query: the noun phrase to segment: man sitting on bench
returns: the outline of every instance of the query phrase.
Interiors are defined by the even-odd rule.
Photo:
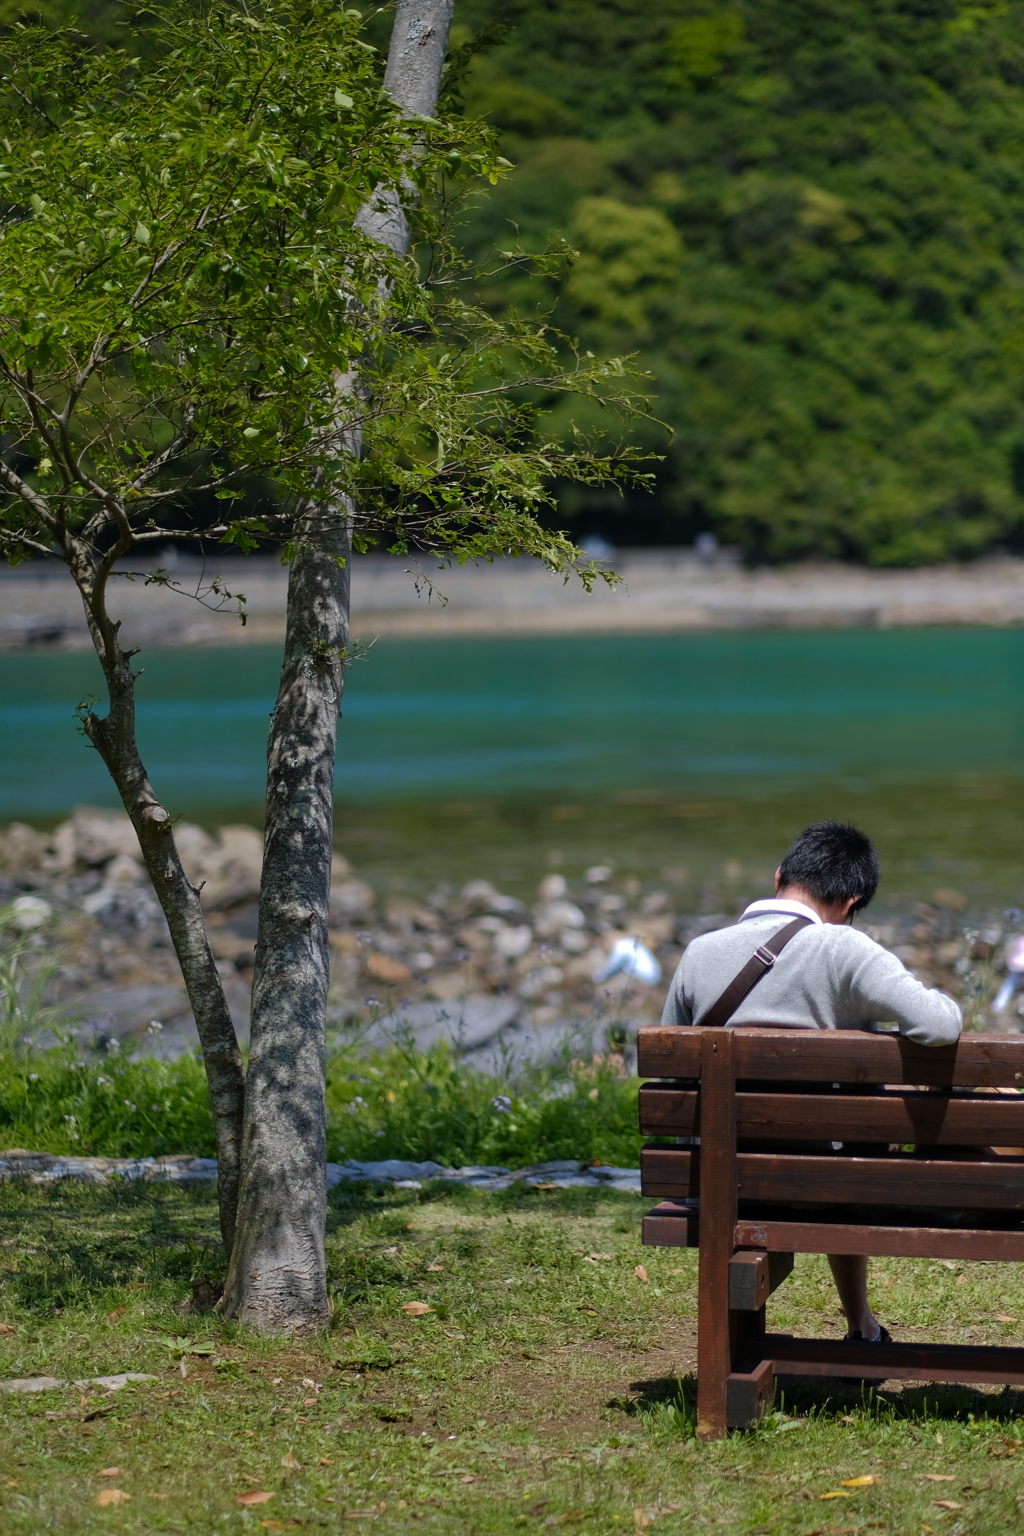
[[[867,906],[877,890],[880,866],[870,838],[853,827],[826,820],[803,829],[775,874],[776,898],[754,901],[735,925],[694,939],[686,949],[671,984],[661,1021],[665,1026],[722,1025],[872,1030],[879,1021],[895,1021],[901,1033],[920,1045],[949,1045],[958,1039],[963,1022],[958,1004],[940,991],[924,987],[895,956],[850,925],[855,914]],[[867,1304],[867,1257],[831,1254],[829,1262],[849,1328],[847,1339],[891,1341]]]

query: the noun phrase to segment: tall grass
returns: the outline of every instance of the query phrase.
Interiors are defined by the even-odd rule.
[[[619,1078],[617,1059],[489,1074],[462,1068],[449,1045],[439,1044],[424,1052],[400,1044],[365,1056],[352,1046],[333,1051],[327,1060],[328,1154],[333,1161],[399,1158],[458,1166],[481,1163],[514,1166],[567,1157],[636,1167],[640,1139],[636,1129],[636,1080]],[[105,1156],[214,1155],[214,1135],[203,1063],[193,1055],[171,1062],[86,1053],[70,1033],[48,1049],[0,1049],[0,1148]]]

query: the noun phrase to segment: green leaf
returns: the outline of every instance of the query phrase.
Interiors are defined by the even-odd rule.
[[[142,223],[138,222],[135,229],[135,238],[138,243],[148,246],[150,244],[151,236],[150,230]]]
[[[334,91],[334,101],[336,106],[343,109],[350,109],[353,105],[353,98],[339,88]]]

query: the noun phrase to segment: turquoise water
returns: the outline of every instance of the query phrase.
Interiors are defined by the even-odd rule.
[[[793,825],[823,812],[857,817],[879,827],[907,889],[954,878],[980,898],[1016,892],[1024,857],[1020,828],[1024,785],[1024,630],[939,630],[380,642],[350,671],[340,731],[336,782],[340,833],[361,862],[395,878],[457,877],[486,857],[504,862],[508,880],[530,879],[541,864],[610,856],[648,868],[682,858],[703,878],[721,860],[767,861]],[[174,811],[204,821],[259,817],[266,732],[275,689],[276,647],[147,652],[138,691],[139,743],[158,791]],[[76,803],[116,804],[101,764],[74,726],[74,704],[102,688],[91,654],[5,655],[0,692],[0,818],[52,819]]]

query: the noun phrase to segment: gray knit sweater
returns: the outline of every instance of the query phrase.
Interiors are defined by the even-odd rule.
[[[958,1039],[962,1025],[960,1009],[953,999],[918,982],[896,957],[853,927],[822,924],[816,913],[801,903],[776,899],[754,902],[735,925],[694,939],[685,950],[670,987],[661,1022],[666,1025],[697,1025],[756,949],[798,914],[815,919],[796,934],[733,1015],[730,1024],[830,1029],[870,1029],[875,1023],[895,1021],[901,1034],[922,1045],[945,1045]]]

